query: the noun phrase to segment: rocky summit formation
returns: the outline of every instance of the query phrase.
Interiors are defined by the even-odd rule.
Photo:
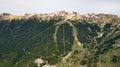
[[[87,67],[120,67],[120,19],[117,15],[107,14],[95,14],[93,13],[89,14],[81,15],[77,12],[69,13],[65,11],[61,11],[57,12],[48,14],[26,14],[23,16],[16,16],[9,14],[1,14],[0,17],[0,67],[37,67],[43,66],[43,67],[47,66],[62,67],[78,67],[82,66]]]

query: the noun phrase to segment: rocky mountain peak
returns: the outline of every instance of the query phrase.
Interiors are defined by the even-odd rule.
[[[12,14],[8,13],[3,13],[1,14],[0,15],[1,17],[10,16],[12,16]]]
[[[0,19],[5,20],[7,20],[12,19],[10,20],[15,19],[26,19],[33,18],[33,17],[37,19],[44,20],[53,20],[51,19],[58,20],[76,20],[74,19],[79,20],[84,20],[90,22],[110,22],[112,20],[117,20],[118,21],[120,19],[117,15],[105,14],[102,13],[98,14],[93,13],[87,14],[82,15],[78,13],[73,11],[73,13],[71,13],[64,11],[59,11],[57,12],[56,12],[48,14],[27,14],[27,13],[23,16],[14,16],[8,13],[4,13],[0,15],[2,17]]]

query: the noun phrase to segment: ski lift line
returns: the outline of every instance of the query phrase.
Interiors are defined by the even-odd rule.
[[[60,26],[56,26],[55,31],[53,35],[53,38],[56,45],[56,49],[58,49],[58,45],[57,34],[59,29],[61,25]],[[56,50],[59,52],[60,52],[60,50]]]
[[[63,40],[64,50],[64,54],[65,52],[65,29],[63,24]]]

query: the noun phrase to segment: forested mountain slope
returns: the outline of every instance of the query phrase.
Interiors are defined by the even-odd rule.
[[[58,12],[49,14],[38,14],[30,15],[32,14],[27,14],[23,16],[17,16],[1,14],[0,17],[0,67],[37,67],[37,64],[34,63],[35,59],[40,58],[45,62],[41,65],[45,65],[44,64],[56,65],[56,67],[80,67],[81,65],[85,65],[88,67],[119,67],[120,65],[120,19],[117,15],[105,14],[96,14],[92,13],[92,14],[81,15],[76,12],[70,13],[63,11]]]

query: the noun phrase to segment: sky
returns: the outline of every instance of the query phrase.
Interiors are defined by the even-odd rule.
[[[24,15],[26,13],[32,13],[30,14],[38,13],[36,14],[43,13],[52,13],[58,11],[64,10],[68,12],[72,12],[73,11],[77,12],[81,14],[94,13],[99,13],[114,14],[120,15],[120,0],[0,0],[0,13],[10,13],[14,15]]]

